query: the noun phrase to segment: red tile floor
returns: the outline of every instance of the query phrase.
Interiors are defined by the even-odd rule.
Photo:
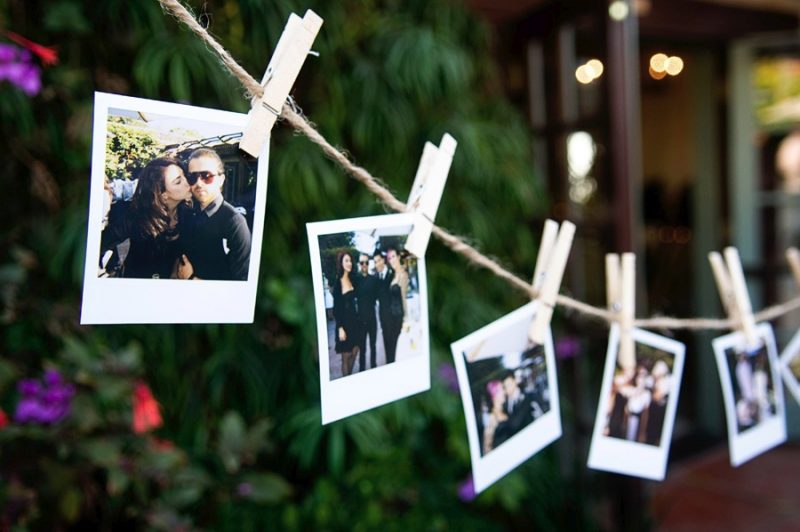
[[[777,447],[735,469],[730,465],[727,446],[718,446],[698,457],[684,461],[668,470],[666,480],[655,487],[652,499],[652,513],[657,531],[767,531],[771,532],[800,531],[800,445],[793,443]]]

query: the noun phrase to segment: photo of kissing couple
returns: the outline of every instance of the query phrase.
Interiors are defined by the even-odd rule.
[[[109,112],[106,139],[105,179],[99,277],[118,278],[242,281],[248,278],[257,175],[255,159],[247,160],[238,149],[239,134],[229,125],[174,118],[145,112],[111,108]]]

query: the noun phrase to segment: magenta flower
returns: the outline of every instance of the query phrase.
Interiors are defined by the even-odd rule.
[[[577,357],[580,351],[580,340],[573,336],[565,336],[558,339],[555,343],[555,349],[556,357],[560,360],[570,359]]]
[[[475,491],[474,482],[472,476],[470,476],[458,486],[458,497],[464,502],[470,502],[474,500],[477,495]]]
[[[44,383],[33,379],[25,379],[19,382],[17,388],[21,395],[15,411],[14,418],[18,423],[53,424],[63,420],[70,412],[71,400],[75,393],[75,387],[70,383],[66,382],[56,370],[48,370],[44,375]]]
[[[41,89],[41,69],[33,62],[33,58],[30,52],[13,45],[0,43],[0,81],[7,81],[21,90],[29,96],[35,96]]]
[[[459,392],[459,384],[457,374],[455,369],[451,364],[443,363],[438,366],[438,376],[446,385],[449,390],[453,392]]]

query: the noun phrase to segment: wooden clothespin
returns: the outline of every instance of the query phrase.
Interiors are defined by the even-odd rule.
[[[737,323],[744,335],[746,340],[747,348],[754,348],[760,345],[756,330],[755,321],[739,254],[735,247],[727,247],[724,251],[724,258],[717,252],[709,252],[709,259],[723,305],[730,319]]]
[[[302,19],[294,13],[290,15],[288,22],[280,38],[261,82],[264,92],[262,96],[253,100],[248,123],[239,145],[240,149],[254,157],[258,156],[284,104],[324,20],[309,9]]]
[[[534,319],[529,329],[529,338],[538,345],[543,345],[546,332],[551,321],[556,299],[566,265],[575,232],[575,225],[568,221],[562,223],[559,231],[559,224],[552,220],[548,219],[545,224],[536,262],[532,285],[538,293],[537,299],[539,303]]]
[[[620,343],[618,357],[618,361],[621,367],[626,370],[632,370],[636,367],[635,345],[630,332],[633,327],[633,322],[635,314],[635,254],[626,252],[622,256],[622,267],[620,272],[620,256],[616,254],[606,254],[607,293],[608,309],[617,314],[620,328]]]
[[[790,247],[786,252],[786,257],[796,283],[800,286],[800,250],[794,247]]]
[[[417,257],[423,257],[427,247],[438,207],[443,193],[449,171],[457,144],[456,140],[450,135],[445,133],[438,147],[430,143],[426,143],[414,181],[407,205],[407,211],[417,213],[414,225],[405,244],[405,249]]]

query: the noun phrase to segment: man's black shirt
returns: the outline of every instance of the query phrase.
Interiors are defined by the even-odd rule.
[[[244,217],[238,212],[220,195],[203,210],[195,209],[190,226],[181,236],[185,241],[186,254],[194,269],[194,273],[199,279],[218,280],[246,280],[248,275],[251,241],[251,236]]]

